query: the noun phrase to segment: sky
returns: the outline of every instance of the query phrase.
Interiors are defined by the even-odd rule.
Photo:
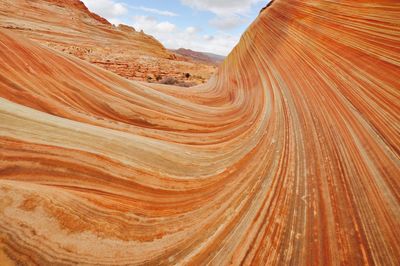
[[[132,26],[138,31],[142,30],[146,33],[152,35],[156,38],[167,48],[172,49],[185,48],[197,51],[208,52],[223,55],[227,55],[239,41],[241,35],[257,16],[259,12],[270,0],[82,0],[91,11],[102,16],[115,25],[124,24]]]

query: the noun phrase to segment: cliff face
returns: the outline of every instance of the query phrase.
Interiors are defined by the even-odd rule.
[[[122,25],[116,28],[103,18],[89,11],[85,5],[79,0],[68,1],[64,0],[1,0],[0,5],[0,27],[15,31],[30,39],[57,50],[76,56],[129,79],[155,81],[164,77],[173,77],[178,80],[187,80],[182,76],[189,71],[192,76],[198,76],[203,78],[192,81],[198,83],[208,79],[214,71],[214,67],[193,62],[180,62],[175,59],[174,54],[170,53],[158,40],[142,32],[138,32],[128,26]]]
[[[128,264],[301,265],[400,265],[400,248],[397,243],[400,232],[400,163],[399,159],[400,67],[400,6],[398,1],[345,1],[277,0],[266,8],[244,34],[240,42],[224,62],[215,76],[206,85],[183,90],[173,86],[132,82],[80,60],[40,46],[9,31],[0,31],[0,258],[2,265],[7,263],[48,265],[67,264],[123,265]]]

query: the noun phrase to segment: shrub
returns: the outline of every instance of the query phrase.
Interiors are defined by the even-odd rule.
[[[159,82],[162,84],[169,85],[173,85],[179,82],[174,78],[172,77],[165,77]]]

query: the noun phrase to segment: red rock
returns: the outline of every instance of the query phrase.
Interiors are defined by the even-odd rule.
[[[400,63],[400,7],[397,1],[276,0],[266,8],[244,34],[240,42],[207,84],[185,89],[179,87],[130,81],[87,62],[46,47],[22,37],[13,30],[0,30],[0,265],[286,265],[400,265],[400,195],[399,127],[400,121],[400,81],[398,77]]]

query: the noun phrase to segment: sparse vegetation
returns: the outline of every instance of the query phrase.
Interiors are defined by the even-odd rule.
[[[175,78],[171,77],[164,77],[160,82],[161,84],[170,85],[174,85],[178,83],[178,82]]]
[[[168,85],[173,85],[183,87],[191,87],[197,85],[195,82],[190,82],[180,81],[173,77],[165,77],[158,83]]]

